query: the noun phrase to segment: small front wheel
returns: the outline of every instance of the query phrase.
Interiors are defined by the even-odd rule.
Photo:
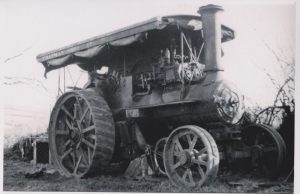
[[[216,178],[220,161],[218,149],[216,144],[213,138],[207,131],[200,127],[192,125],[186,125],[188,126],[183,126],[176,129],[170,134],[167,140],[164,150],[164,164],[166,173],[171,181],[174,185],[187,188],[196,187],[200,187],[204,184],[207,184],[211,182]]]

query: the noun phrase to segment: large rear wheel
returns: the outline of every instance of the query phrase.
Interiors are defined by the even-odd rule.
[[[72,176],[81,177],[99,173],[103,167],[107,166],[111,160],[113,155],[115,142],[115,130],[113,118],[109,107],[103,97],[96,93],[94,90],[88,89],[89,90],[84,90],[68,92],[62,95],[58,100],[52,112],[48,129],[49,141],[49,146],[53,162],[61,174],[68,177]]]

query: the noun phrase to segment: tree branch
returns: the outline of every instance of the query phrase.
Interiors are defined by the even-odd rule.
[[[21,56],[27,51],[33,47],[31,46],[27,48],[22,51],[20,51],[22,52],[14,56],[10,57],[6,59],[5,59],[4,63],[6,63],[11,60]]]

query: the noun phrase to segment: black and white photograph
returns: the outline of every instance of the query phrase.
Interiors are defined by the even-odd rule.
[[[2,125],[2,191],[29,192],[111,192],[166,193],[296,193],[294,181],[298,166],[295,158],[297,146],[295,135],[295,96],[296,70],[296,0],[229,1],[187,0],[109,0],[26,0],[0,0],[0,60],[3,67],[1,101]]]

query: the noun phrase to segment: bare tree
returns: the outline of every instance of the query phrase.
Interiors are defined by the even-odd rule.
[[[295,63],[294,56],[290,59],[286,56],[284,50],[280,47],[276,50],[270,47],[268,43],[264,42],[264,45],[276,60],[277,61],[276,65],[278,66],[282,73],[281,77],[276,79],[268,70],[264,69],[266,75],[274,85],[277,90],[277,94],[274,99],[273,106],[267,108],[262,110],[258,111],[256,115],[256,122],[259,123],[270,125],[278,129],[282,123],[284,118],[288,112],[294,111],[295,101],[294,103],[295,85],[294,79],[295,73]]]

